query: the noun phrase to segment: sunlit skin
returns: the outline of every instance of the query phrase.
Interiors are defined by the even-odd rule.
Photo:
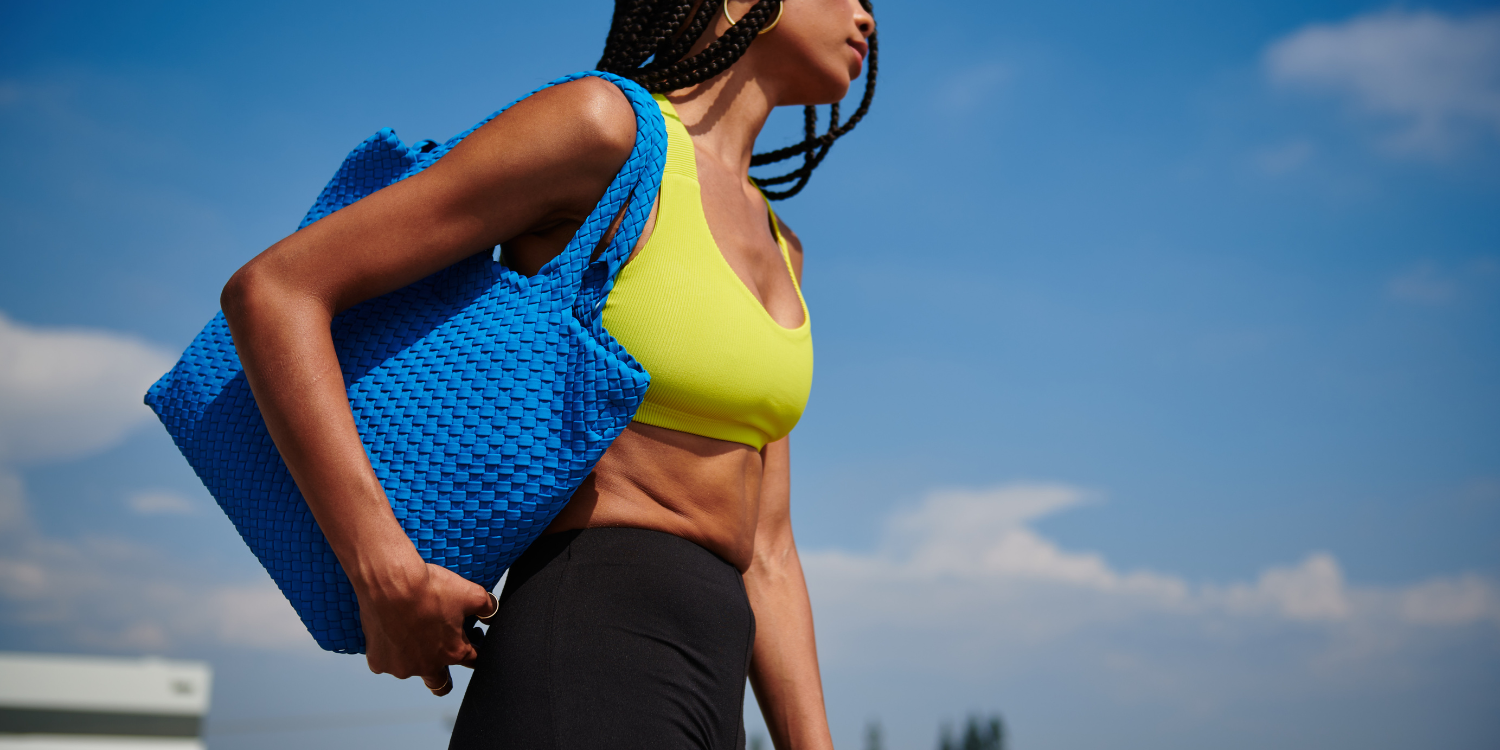
[[[550,88],[516,105],[474,133],[430,169],[360,201],[278,242],[241,268],[227,283],[221,298],[244,368],[272,436],[359,596],[370,670],[403,678],[417,675],[433,688],[449,683],[449,665],[472,665],[477,655],[461,631],[465,616],[489,612],[489,596],[481,587],[422,560],[397,522],[359,441],[329,331],[332,316],[356,303],[392,291],[499,243],[510,266],[530,275],[562,250],[629,155],[635,138],[634,111],[616,87],[595,77]],[[787,438],[755,451],[750,446],[633,423],[614,443],[548,531],[616,526],[662,530],[696,542],[742,570],[757,624],[750,678],[777,748],[831,748],[817,664],[811,610],[790,524],[789,451]],[[668,94],[693,139],[707,220],[726,261],[779,325],[796,327],[803,311],[768,222],[766,202],[747,179],[754,142],[774,107],[839,102],[860,73],[874,21],[855,0],[787,0],[781,22],[758,39],[729,70],[706,83]],[[802,247],[783,223],[795,273],[801,278]],[[721,15],[692,50],[698,52],[729,27]],[[730,0],[730,16],[742,18],[751,0]],[[650,237],[655,211],[636,250]]]

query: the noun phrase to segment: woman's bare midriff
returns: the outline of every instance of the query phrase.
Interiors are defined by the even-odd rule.
[[[602,527],[625,527],[658,530],[695,542],[745,572],[752,562],[763,472],[763,454],[744,444],[633,422],[611,445],[594,470],[544,533]],[[507,241],[503,247],[505,262],[514,270],[530,277],[561,251],[582,222],[566,219]],[[638,256],[653,233],[660,205],[659,195],[630,257]],[[623,216],[623,211],[599,245],[606,246]],[[802,313],[794,288],[791,295],[797,316]]]
[[[629,527],[656,530],[682,537],[703,546],[744,572],[752,561],[762,474],[762,454],[749,446],[633,422],[611,445],[588,479],[584,482],[545,533],[597,527]]]

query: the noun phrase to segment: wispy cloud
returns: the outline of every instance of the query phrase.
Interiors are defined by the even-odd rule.
[[[152,418],[142,399],[147,388],[172,365],[174,358],[158,348],[130,336],[105,331],[32,327],[18,323],[0,313],[0,462],[5,464],[83,456],[115,444],[133,427]]]
[[[1394,299],[1405,302],[1433,305],[1439,305],[1452,301],[1457,294],[1457,284],[1454,279],[1438,270],[1434,263],[1424,262],[1392,278],[1387,285],[1388,294]]]
[[[190,515],[199,511],[199,504],[178,492],[162,489],[145,489],[130,493],[125,499],[126,505],[132,512],[142,515]]]
[[[1255,155],[1255,164],[1262,173],[1272,176],[1279,176],[1293,172],[1304,166],[1316,153],[1316,147],[1306,139],[1297,139],[1280,145],[1263,149]]]
[[[1359,112],[1396,121],[1399,129],[1383,141],[1391,151],[1433,154],[1450,153],[1475,129],[1500,136],[1500,12],[1460,16],[1398,9],[1360,16],[1341,23],[1309,25],[1271,44],[1265,55],[1265,66],[1271,81],[1286,87],[1334,95],[1352,103]]]
[[[990,61],[969,66],[948,76],[936,91],[937,104],[954,114],[969,112],[985,103],[1001,88],[1013,79],[1014,71],[1011,66],[997,61]]]
[[[53,647],[164,652],[190,645],[244,646],[271,649],[310,649],[316,647],[285,599],[270,581],[226,583],[137,542],[114,536],[56,537],[39,530],[31,520],[21,478],[0,466],[0,621],[44,633]]]
[[[1500,263],[1491,258],[1480,258],[1455,265],[1443,265],[1430,260],[1420,262],[1395,275],[1387,282],[1386,290],[1390,298],[1400,302],[1430,306],[1444,306],[1475,295],[1481,295],[1487,290],[1493,291],[1496,281],[1500,279]]]

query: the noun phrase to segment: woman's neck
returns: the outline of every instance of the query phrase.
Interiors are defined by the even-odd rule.
[[[775,99],[749,67],[737,65],[709,81],[667,95],[699,151],[718,162],[721,167],[747,177],[755,142],[775,106]]]

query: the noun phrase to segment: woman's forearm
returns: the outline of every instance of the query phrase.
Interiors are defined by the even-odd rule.
[[[826,716],[817,657],[811,607],[801,566],[788,523],[784,533],[764,546],[758,540],[755,561],[745,575],[746,587],[756,619],[756,631],[749,679],[777,750],[819,750],[832,747]]]
[[[423,563],[394,516],[358,437],[329,328],[333,313],[327,304],[301,291],[287,288],[273,274],[253,263],[236,275],[226,287],[221,300],[246,376],[270,434],[314,516],[355,587],[363,593],[372,585],[379,589],[393,571]]]
[[[372,670],[400,677],[418,676],[438,694],[445,694],[452,686],[448,664],[472,664],[476,655],[463,630],[464,615],[487,611],[488,594],[480,587],[423,560],[398,523],[366,455],[352,416],[330,329],[334,308],[275,272],[258,260],[246,266],[227,284],[221,301],[245,372],[269,432],[315,518],[353,586],[359,601],[368,664]]]

